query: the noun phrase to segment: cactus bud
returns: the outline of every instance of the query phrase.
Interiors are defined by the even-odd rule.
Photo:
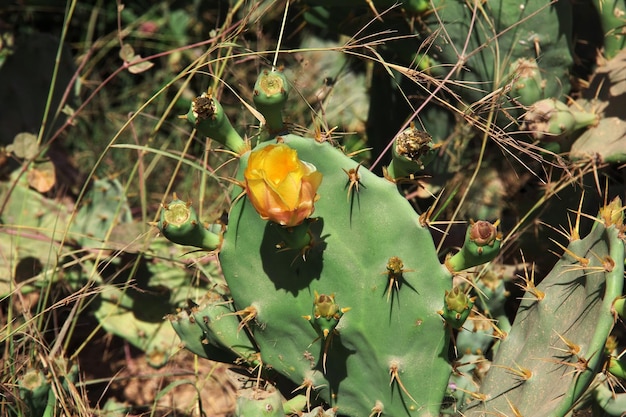
[[[318,294],[316,290],[314,293],[313,312],[312,316],[305,316],[305,317],[319,334],[325,339],[329,336],[330,333],[334,330],[344,313],[350,310],[350,308],[340,308],[338,304],[336,303],[334,294],[329,295],[323,294]]]
[[[564,103],[554,99],[544,99],[533,104],[524,116],[524,122],[522,128],[530,131],[534,138],[539,140],[554,141],[558,141],[565,138],[574,132],[584,127],[595,125],[598,120],[598,116],[592,113],[573,110]]]
[[[475,302],[464,292],[458,287],[454,287],[452,291],[445,291],[444,304],[444,308],[439,313],[451,327],[458,329],[462,326],[468,317]]]
[[[257,108],[265,117],[268,130],[273,133],[280,133],[284,130],[284,126],[282,118],[282,110],[286,102],[289,90],[289,84],[284,74],[278,70],[272,71],[264,70],[258,77],[254,87],[253,96],[253,100]]]
[[[510,65],[510,73],[514,80],[511,89],[511,96],[517,99],[523,106],[529,106],[539,101],[544,98],[545,81],[542,78],[538,64],[534,58],[520,58]]]
[[[188,121],[194,125],[198,132],[210,138],[215,140],[233,151],[241,154],[248,150],[248,147],[239,134],[237,133],[228,119],[220,103],[209,93],[203,93],[202,95],[194,98],[187,116]]]
[[[426,132],[418,130],[412,122],[410,127],[402,132],[396,139],[392,149],[392,161],[387,168],[387,176],[396,179],[408,176],[424,168],[424,165],[428,163],[433,159],[434,155],[432,151],[434,147],[431,135]]]
[[[466,234],[465,242],[460,251],[453,256],[447,258],[445,263],[449,270],[453,272],[457,272],[466,269],[488,262],[495,258],[499,252],[502,237],[497,228],[499,221],[492,223],[483,220],[475,222],[471,222]]]
[[[202,249],[211,250],[215,250],[221,246],[222,236],[220,233],[215,233],[215,225],[206,226],[200,222],[194,209],[190,203],[181,201],[174,194],[174,199],[168,204],[163,206],[159,222],[156,225],[164,236],[169,240],[178,244],[197,247]]]

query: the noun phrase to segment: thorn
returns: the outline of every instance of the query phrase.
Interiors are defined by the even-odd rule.
[[[393,361],[389,369],[391,377],[389,386],[390,385],[391,386],[394,382],[395,381],[404,393],[416,404],[418,404],[416,400],[412,397],[402,382],[399,375],[399,370],[398,363],[394,361]]]
[[[581,349],[582,348],[578,345],[572,342],[554,330],[557,335],[561,340],[567,347],[567,349],[555,348],[555,349],[568,353],[569,355],[576,356],[580,353]]]
[[[542,291],[536,288],[534,281],[535,273],[535,265],[533,264],[531,268],[531,272],[529,277],[526,261],[522,252],[522,259],[524,267],[524,277],[519,276],[525,283],[516,283],[516,285],[526,292],[531,294],[536,301],[542,301],[545,297],[545,293]]]
[[[501,368],[506,370],[510,373],[518,377],[524,381],[526,381],[530,379],[533,375],[532,371],[529,369],[522,367],[514,361],[515,367],[517,368],[512,368],[507,366],[497,365],[491,365],[493,366]]]
[[[511,402],[505,394],[505,399],[507,402],[507,403],[513,412],[515,417],[523,417],[521,413],[517,407],[511,403]]]
[[[378,12],[373,2],[373,0],[366,0],[366,1],[370,8],[373,12],[375,16],[375,18],[381,22],[383,22],[383,20],[381,16]]]
[[[355,167],[357,168],[352,168],[348,170],[341,168],[347,174],[348,178],[348,182],[346,183],[346,187],[348,187],[347,201],[349,201],[352,190],[354,189],[356,193],[360,193],[360,187],[366,188],[361,182],[360,174],[359,176],[358,171],[361,166],[361,162]]]
[[[245,326],[247,327],[249,322],[255,319],[257,315],[258,311],[255,306],[249,306],[241,310],[231,313],[225,315],[235,315],[239,316],[241,321],[238,327],[238,332]]]
[[[367,417],[380,417],[384,410],[384,407],[382,403],[378,400],[377,400],[374,406],[371,410],[371,414]]]
[[[551,238],[550,239],[550,240],[562,249],[564,250],[564,252],[576,260],[583,267],[587,267],[589,263],[589,259],[580,256],[576,254],[568,248],[564,246],[555,240]]]

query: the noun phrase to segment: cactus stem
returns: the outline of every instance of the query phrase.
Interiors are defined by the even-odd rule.
[[[418,404],[416,400],[413,398],[404,385],[399,375],[399,365],[397,361],[392,361],[390,365],[389,372],[391,376],[389,385],[392,386],[394,382],[398,385],[403,392],[416,404]]]

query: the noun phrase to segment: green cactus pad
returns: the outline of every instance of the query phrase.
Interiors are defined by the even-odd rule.
[[[468,104],[475,103],[483,99],[486,94],[511,83],[510,68],[520,58],[536,58],[543,80],[541,88],[544,97],[561,97],[569,91],[569,69],[573,62],[571,41],[572,21],[571,3],[561,1],[549,4],[542,0],[532,0],[521,3],[510,0],[474,3],[446,0],[435,0],[433,5],[437,13],[433,13],[423,20],[430,31],[424,35],[436,34],[434,47],[430,48],[430,56],[444,65],[453,65],[459,62],[459,53],[465,52],[467,57],[456,80],[467,83],[467,87],[461,89],[460,93]],[[515,112],[517,105],[507,103],[507,112]],[[446,31],[441,31],[442,25]]]
[[[208,293],[198,304],[182,310],[176,314],[167,316],[185,348],[198,355],[205,358],[226,363],[232,363],[241,359],[251,363],[257,351],[254,345],[250,340],[246,331],[241,328],[240,322],[232,307],[232,303],[213,293]]]
[[[537,287],[546,296],[538,299],[529,294],[523,299],[511,331],[506,339],[502,340],[493,364],[482,385],[481,392],[486,395],[487,401],[477,403],[464,414],[468,416],[507,413],[513,414],[512,405],[521,415],[538,417],[549,416],[564,416],[572,409],[576,401],[587,388],[604,363],[603,353],[605,343],[614,323],[614,317],[611,309],[614,299],[622,294],[624,266],[624,245],[619,236],[620,231],[613,226],[607,228],[598,222],[588,237],[571,242],[566,252],[548,275]],[[527,380],[511,369],[524,369],[529,371]]]
[[[314,165],[324,176],[313,216],[318,219],[310,224],[313,243],[304,257],[300,250],[281,248],[282,235],[276,232],[277,225],[262,220],[246,198],[240,199],[232,208],[220,255],[220,260],[237,309],[256,308],[256,316],[249,324],[261,352],[263,363],[286,376],[299,385],[309,379],[324,400],[337,409],[338,414],[359,417],[378,413],[382,416],[438,416],[450,371],[448,360],[448,331],[438,313],[446,290],[451,288],[451,274],[440,263],[429,231],[420,225],[418,216],[407,201],[398,193],[395,185],[363,169],[359,171],[362,186],[347,198],[347,172],[358,164],[330,145],[288,134],[280,139],[297,151],[300,159]],[[303,317],[311,314],[315,294],[333,294],[338,305],[351,310],[342,315],[328,346],[320,339],[316,330]],[[389,284],[387,265],[392,255],[401,258],[404,265],[403,278],[390,302],[386,296]],[[242,179],[248,155],[241,157],[238,179]],[[325,354],[326,358],[325,371],[321,360]]]

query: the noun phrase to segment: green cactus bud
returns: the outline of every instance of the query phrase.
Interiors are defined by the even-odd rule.
[[[460,251],[454,255],[446,259],[445,264],[451,272],[458,272],[493,260],[499,253],[502,237],[497,228],[499,221],[497,221],[493,224],[487,221],[480,221],[474,222],[472,221],[467,231],[464,244]]]
[[[612,311],[619,316],[622,320],[626,319],[626,296],[624,296],[617,298],[613,303],[612,307]]]
[[[287,99],[290,86],[283,72],[279,70],[268,71],[264,70],[259,75],[255,84],[253,94],[253,100],[258,110],[262,113],[266,120],[266,126],[271,133],[277,134],[284,133],[284,125],[282,115],[282,111]]]
[[[194,125],[198,132],[220,143],[236,153],[241,154],[248,150],[248,146],[238,133],[236,132],[225,113],[219,101],[213,98],[211,93],[205,93],[193,99],[189,110],[187,116],[188,121]]]
[[[434,147],[431,136],[427,133],[419,130],[412,123],[411,126],[402,132],[396,139],[392,148],[392,160],[390,164],[387,168],[387,178],[396,179],[406,177],[420,170],[424,169],[424,165],[430,162],[434,157]]]
[[[20,396],[27,406],[29,410],[28,415],[43,415],[43,411],[46,409],[48,401],[48,393],[52,391],[49,383],[41,371],[34,369],[30,369],[18,380]]]
[[[350,310],[350,308],[340,308],[338,304],[336,304],[334,294],[329,295],[323,294],[319,294],[315,290],[314,295],[313,312],[312,316],[304,316],[311,324],[321,337],[325,339],[331,334],[339,322],[344,313]]]
[[[291,398],[283,403],[283,409],[286,415],[299,415],[302,410],[306,407],[308,403],[308,399],[306,395],[296,395],[292,398]]]
[[[474,304],[474,300],[471,298],[457,286],[451,291],[445,291],[444,302],[444,308],[439,313],[444,319],[448,325],[455,329],[461,328],[469,316],[472,308]]]
[[[540,68],[534,58],[520,58],[511,64],[510,69],[510,76],[514,81],[511,87],[510,95],[523,105],[529,106],[539,101],[544,98],[544,82],[541,76]]]
[[[406,1],[402,1],[402,7],[407,11],[412,14],[420,15],[426,12],[431,9],[431,5],[430,1],[426,0],[408,0]]]
[[[174,194],[174,199],[168,204],[163,207],[159,221],[156,225],[164,236],[169,240],[175,243],[182,245],[192,246],[207,250],[215,250],[220,247],[222,239],[221,233],[216,233],[217,226],[204,226],[198,219],[197,214],[191,204],[180,200]]]
[[[253,390],[251,395],[240,395],[237,400],[235,415],[238,417],[286,417],[282,404],[282,397],[279,391],[274,391],[270,393],[263,391]]]
[[[302,416],[300,417],[335,417],[336,415],[336,410],[331,408],[332,409],[325,410],[321,407],[316,407],[309,412],[302,414]]]
[[[613,356],[609,356],[607,369],[612,375],[617,377],[621,379],[626,379],[626,362],[624,359],[620,359]]]
[[[535,139],[547,141],[558,141],[568,137],[568,136],[576,131],[585,127],[595,125],[598,121],[598,115],[583,111],[578,111],[569,107],[564,103],[555,99],[549,98],[537,102],[531,105],[529,109],[524,116],[523,130],[528,130]]]

